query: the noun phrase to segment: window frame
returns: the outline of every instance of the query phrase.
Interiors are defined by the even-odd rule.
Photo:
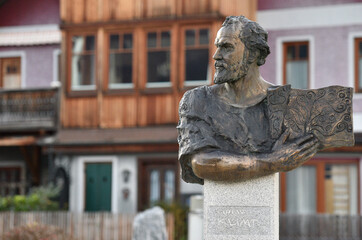
[[[25,73],[27,63],[26,58],[26,52],[24,51],[2,51],[4,52],[0,52],[0,62],[2,59],[11,58],[15,58],[19,57],[20,59],[21,76],[21,84],[20,89],[22,89],[26,87],[26,77],[24,73]],[[3,88],[1,87],[0,87],[1,89]],[[1,79],[1,75],[0,77]]]
[[[142,89],[146,90],[156,90],[157,94],[162,88],[163,90],[172,89],[173,85],[174,85],[174,81],[172,73],[174,69],[174,62],[173,58],[175,46],[173,45],[175,35],[172,26],[166,26],[155,29],[156,28],[143,29],[144,37],[144,50],[143,54],[145,67],[142,71],[144,71],[144,76],[143,80]],[[155,48],[151,48],[151,52],[154,51],[158,51],[168,49],[170,56],[170,81],[164,83],[160,82],[148,83],[148,54],[150,50],[148,47],[148,33],[156,32],[157,36],[156,43],[157,44]],[[162,32],[167,32],[167,30],[170,34],[170,47],[160,47],[161,36]]]
[[[138,191],[137,195],[138,197],[137,208],[139,212],[145,210],[145,206],[150,205],[149,198],[150,190],[148,184],[150,182],[149,179],[148,169],[153,167],[154,168],[159,169],[163,171],[166,169],[172,169],[175,173],[175,184],[174,182],[175,191],[174,200],[177,201],[180,196],[180,181],[178,177],[180,172],[180,167],[177,161],[177,159],[173,158],[162,158],[164,157],[157,158],[154,157],[150,158],[142,158],[138,159]],[[160,198],[163,199],[164,195],[164,183],[160,181]]]
[[[8,190],[13,184],[18,185],[18,186],[14,188],[19,188],[19,194],[24,195],[26,192],[26,175],[25,168],[23,164],[9,165],[7,165],[3,164],[5,165],[0,165],[0,172],[4,171],[19,170],[19,181],[17,182],[7,182],[0,184],[1,185],[0,188],[0,197],[12,196],[10,194],[3,196],[1,194],[2,188],[6,188],[6,185],[8,185]]]
[[[93,97],[97,95],[98,85],[98,70],[97,66],[98,56],[97,51],[98,53],[98,45],[97,47],[98,41],[98,35],[96,31],[92,31],[88,30],[90,31],[83,31],[75,32],[77,31],[68,32],[67,39],[67,69],[66,86],[67,96],[70,97]],[[75,36],[94,36],[95,41],[94,44],[95,71],[94,76],[95,74],[95,78],[94,89],[73,89],[72,86],[72,59],[73,55],[72,48],[72,37]],[[85,45],[85,43],[83,47],[84,49]]]
[[[307,89],[310,89],[311,87],[311,78],[310,74],[311,70],[311,42],[308,40],[297,40],[295,41],[286,41],[282,42],[282,54],[283,58],[282,69],[282,84],[284,85],[288,84],[287,81],[287,70],[286,66],[288,61],[287,56],[287,48],[290,46],[296,46],[305,45],[305,43],[308,47],[308,57],[305,59],[299,59],[299,55],[296,60],[292,60],[290,61],[307,60],[308,66],[307,77],[308,75],[307,84]],[[298,55],[297,53],[296,56]]]
[[[22,66],[22,56],[14,56],[4,57],[0,56],[0,89],[4,90],[15,89],[21,89],[23,86],[23,77],[24,73],[21,71],[23,71]],[[6,60],[19,60],[20,84],[20,86],[16,88],[4,88],[4,80],[3,71],[2,73],[4,61],[8,61]]]
[[[179,85],[180,89],[184,89],[185,90],[193,88],[199,86],[204,85],[208,85],[212,83],[212,76],[213,71],[212,64],[213,60],[212,58],[213,54],[212,27],[210,24],[199,24],[197,25],[186,25],[182,26],[180,32],[181,36],[181,40],[180,45],[181,45],[180,52],[180,64]],[[209,29],[209,42],[207,46],[208,51],[209,51],[208,55],[208,59],[209,69],[208,68],[209,79],[206,79],[206,81],[186,81],[186,50],[191,48],[192,49],[206,49],[203,44],[200,47],[198,43],[196,46],[188,47],[185,45],[186,35],[186,30],[193,30],[198,31],[202,29]],[[196,36],[196,43],[198,39]],[[199,34],[195,35],[198,36]]]
[[[325,186],[324,182],[325,178],[325,166],[328,164],[352,164],[356,165],[357,169],[358,176],[357,183],[357,197],[358,195],[357,204],[357,210],[359,214],[361,210],[360,195],[360,163],[359,159],[351,158],[343,158],[345,159],[337,158],[326,158],[328,157],[318,158],[319,157],[309,160],[301,166],[315,166],[316,168],[316,209],[316,213],[326,213],[325,198]],[[287,201],[286,197],[287,193],[286,194],[287,189],[286,182],[286,172],[280,172],[280,211],[285,213],[287,208]]]
[[[362,93],[362,87],[360,89],[359,85],[360,87],[359,79],[361,74],[362,76],[362,69],[359,69],[359,59],[362,59],[362,52],[360,55],[359,50],[359,44],[362,44],[362,37],[357,37],[355,38],[354,39],[354,66],[355,72],[354,76],[355,76],[354,82],[355,92],[358,93]],[[362,85],[362,83],[360,84]]]
[[[107,31],[105,34],[105,41],[104,48],[105,46],[104,62],[103,67],[104,65],[103,84],[102,82],[103,88],[103,92],[108,95],[119,94],[132,94],[137,87],[138,86],[137,79],[137,51],[138,46],[136,44],[136,36],[135,28],[131,29],[120,29]],[[126,34],[132,34],[132,49],[128,50],[113,50],[119,53],[132,53],[132,80],[131,78],[132,83],[128,84],[120,85],[120,87],[112,88],[109,87],[109,57],[111,52],[110,45],[110,35],[116,34],[122,36]]]

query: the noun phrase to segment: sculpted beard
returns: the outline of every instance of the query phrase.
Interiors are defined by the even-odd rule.
[[[241,61],[238,61],[231,65],[229,65],[222,60],[218,61],[215,61],[215,65],[216,71],[214,77],[214,83],[217,84],[221,84],[227,82],[231,83],[236,81],[246,76],[249,69],[249,65],[248,60],[247,51],[244,51],[243,57]]]

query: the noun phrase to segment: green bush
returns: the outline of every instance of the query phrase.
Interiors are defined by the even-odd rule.
[[[0,197],[0,211],[52,211],[59,210],[58,203],[50,200],[59,194],[60,188],[56,187],[51,184],[50,185],[34,188],[31,190],[29,195],[25,196],[26,195],[16,195],[12,197]]]
[[[187,240],[187,218],[189,210],[188,207],[187,207],[175,202],[171,204],[163,202],[161,202],[157,204],[157,205],[164,209],[166,213],[171,213],[174,217],[175,222],[174,225],[174,230],[175,228],[174,235],[174,239],[177,240]]]
[[[73,240],[74,238],[67,234],[61,229],[53,226],[42,225],[35,223],[31,223],[33,224],[27,224],[26,226],[22,226],[15,228],[8,232],[4,234],[0,235],[0,239],[3,240]]]
[[[10,204],[11,198],[7,197],[1,198],[0,196],[0,211],[5,211],[9,209],[11,204],[11,202]]]

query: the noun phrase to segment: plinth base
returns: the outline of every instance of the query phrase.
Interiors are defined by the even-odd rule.
[[[279,174],[274,174],[268,176],[247,181],[231,183],[217,182],[205,180],[204,185],[204,240],[279,240]]]

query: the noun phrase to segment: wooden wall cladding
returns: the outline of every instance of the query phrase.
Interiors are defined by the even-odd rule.
[[[234,16],[243,15],[248,18],[255,21],[256,20],[257,2],[257,1],[252,0],[248,1],[242,0],[228,0],[226,1],[222,1],[219,5],[219,11],[221,15],[225,16],[234,15]]]
[[[176,108],[175,110],[174,104],[176,100],[176,95],[170,94],[164,94],[160,95],[148,95],[140,97],[140,101],[138,115],[139,113],[138,124],[141,126],[161,124],[173,124],[177,123],[177,119],[175,118],[175,114]]]
[[[144,16],[147,18],[157,17],[164,16],[171,16],[176,15],[176,0],[146,0],[148,1],[144,1],[146,7],[145,8],[144,12],[145,12]]]
[[[244,15],[250,19],[255,19],[257,1],[253,0],[61,0],[60,11],[61,19],[65,29],[62,33],[62,52],[67,53],[62,55],[62,82],[69,87],[70,72],[69,65],[71,50],[69,36],[78,32],[91,31],[97,38],[97,89],[92,96],[73,97],[66,90],[62,93],[61,114],[61,123],[63,128],[115,128],[145,126],[165,124],[177,124],[178,118],[178,104],[184,92],[181,70],[184,63],[180,60],[180,44],[181,24],[186,25],[200,24],[209,25],[211,32],[210,52],[215,52],[213,41],[222,22],[220,16],[237,15]],[[128,31],[131,29],[134,35],[134,64],[138,63],[134,70],[133,81],[135,85],[132,91],[115,94],[108,93],[103,85],[108,86],[105,82],[107,78],[107,37],[109,32]],[[155,93],[146,87],[146,43],[147,29],[162,26],[173,31],[171,49],[171,79],[172,87],[166,90]],[[138,20],[126,26],[122,21],[127,21]],[[163,22],[165,18],[173,19],[167,23]],[[154,17],[155,21],[146,21]],[[88,27],[83,29],[84,24]]]
[[[183,14],[187,15],[191,15],[202,14],[210,12],[216,12],[217,10],[215,9],[211,9],[211,2],[215,2],[216,1],[202,0],[197,1],[193,0],[184,0],[183,3],[184,5],[183,10]]]
[[[97,89],[93,92],[91,96],[74,96],[65,88],[62,94],[62,106],[61,123],[63,128],[115,128],[171,124],[177,124],[178,118],[178,105],[183,94],[188,88],[184,88],[181,71],[184,63],[179,54],[184,53],[179,48],[179,37],[182,31],[179,23],[174,23],[170,28],[174,34],[172,40],[171,59],[171,78],[172,86],[167,88],[154,89],[146,87],[147,76],[145,55],[146,51],[145,47],[146,43],[146,27],[138,26],[134,29],[134,62],[135,66],[133,79],[134,87],[128,90],[123,89],[115,92],[109,91],[105,88],[107,85],[107,47],[107,31],[102,27],[98,28],[97,33]],[[210,30],[210,38],[214,40],[222,21],[208,21],[206,22],[201,22],[201,26],[209,26]],[[69,86],[70,82],[70,69],[68,69],[68,75],[62,74],[64,86]],[[62,54],[62,73],[67,72],[65,61],[66,57],[70,61],[70,52],[68,58]],[[211,56],[215,51],[215,47],[212,40],[210,42],[210,48]],[[66,44],[64,40],[62,43],[62,49],[66,49]],[[68,32],[68,38],[72,36],[73,32]],[[215,71],[212,69],[211,77]],[[70,40],[68,44],[70,47]]]
[[[210,14],[218,14],[222,16],[235,15],[244,15],[250,19],[255,20],[256,15],[257,1],[255,0],[61,0],[60,12],[61,20],[65,23],[105,22],[110,21],[132,20],[150,18],[184,16],[190,16]]]
[[[97,98],[87,97],[82,98],[63,98],[62,102],[61,119],[62,125],[64,126],[78,128],[76,127],[94,128],[99,126],[99,110],[97,100]]]
[[[176,124],[178,120],[177,110],[180,97],[176,94],[150,94],[152,95],[137,96],[104,96],[100,99],[95,97],[65,98],[62,103],[62,112],[61,117],[63,128],[116,128],[142,126],[169,124]]]
[[[101,117],[101,127],[104,128],[132,127],[137,125],[137,108],[138,110],[137,102],[137,98],[133,96],[123,96],[119,97],[111,96],[104,96],[102,103],[102,108],[100,113]]]

